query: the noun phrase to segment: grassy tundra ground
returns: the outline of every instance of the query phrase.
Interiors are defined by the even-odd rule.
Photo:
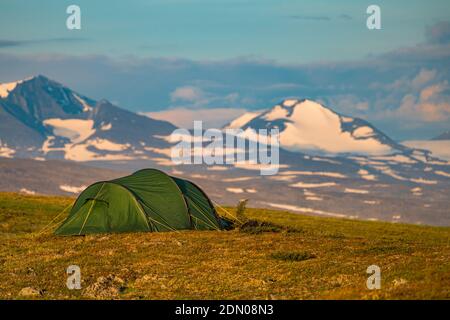
[[[71,198],[26,196],[0,192],[0,299],[26,298],[61,299],[98,298],[137,299],[381,299],[419,299],[450,298],[450,228],[444,228],[320,218],[260,209],[247,209],[248,217],[282,226],[215,232],[184,231],[180,232],[97,235],[74,237],[57,237],[48,232],[36,235],[54,217],[72,202]],[[82,290],[68,290],[66,286],[66,267],[77,264],[81,269]],[[381,290],[366,289],[366,269],[374,263],[381,268]]]

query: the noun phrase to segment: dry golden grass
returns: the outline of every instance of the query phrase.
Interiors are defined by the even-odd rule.
[[[250,218],[277,224],[284,228],[265,228],[264,232],[238,231],[196,231],[95,235],[76,237],[57,237],[48,232],[36,235],[52,218],[74,200],[70,198],[25,196],[0,192],[0,298],[7,299],[25,298],[19,294],[22,288],[30,287],[42,292],[36,298],[51,299],[109,298],[120,299],[418,299],[450,298],[450,228],[444,228],[320,218],[260,209],[247,209],[246,214]],[[70,290],[66,288],[66,267],[77,264],[81,268],[82,290]],[[382,290],[366,289],[367,267],[373,263],[381,267]],[[101,277],[113,290],[92,290]]]

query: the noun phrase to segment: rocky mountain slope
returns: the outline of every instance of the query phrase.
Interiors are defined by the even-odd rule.
[[[119,160],[138,159],[156,155],[152,148],[157,148],[169,145],[166,141],[155,136],[169,134],[176,128],[171,124],[164,121],[156,120],[122,109],[105,100],[95,101],[43,76],[37,76],[21,81],[0,85],[0,156],[21,157],[44,159],[62,159],[79,161],[100,160]]]

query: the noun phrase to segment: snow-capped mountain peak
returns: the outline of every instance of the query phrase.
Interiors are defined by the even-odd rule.
[[[0,83],[0,99],[4,99],[8,97],[9,93],[13,91],[16,87],[24,82],[28,81],[33,79],[35,77],[29,77],[22,80],[18,80],[13,82],[4,83]]]
[[[172,124],[142,116],[115,106],[106,100],[96,101],[76,92],[65,86],[42,75],[38,75],[27,79],[0,85],[1,96],[0,101],[0,156],[18,157],[54,158],[81,161],[111,159],[126,159],[136,157],[146,157],[149,152],[143,148],[149,145],[162,148],[167,143],[153,136],[158,135],[169,135],[175,128]]]
[[[9,111],[17,116],[34,118],[40,121],[50,118],[67,118],[73,115],[79,115],[85,112],[91,111],[96,102],[95,101],[75,92],[61,84],[46,77],[41,75],[37,75],[26,79],[6,84],[0,85],[1,101],[8,106],[11,107]]]
[[[280,132],[280,143],[283,148],[292,151],[307,151],[325,154],[342,154],[355,153],[369,155],[378,155],[389,154],[399,150],[403,152],[406,148],[396,143],[369,123],[363,120],[342,115],[315,101],[306,99],[301,100],[295,99],[287,99],[266,111],[252,117],[249,121],[241,121],[243,124],[239,128],[246,130],[255,129],[253,130],[277,128]],[[236,124],[250,115],[246,114],[230,123]]]
[[[261,112],[246,112],[237,118],[232,121],[223,128],[228,129],[235,129],[240,128],[249,122],[253,119],[261,114]]]

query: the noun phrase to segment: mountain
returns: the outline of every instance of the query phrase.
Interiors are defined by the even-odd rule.
[[[177,165],[170,159],[174,140],[168,138],[176,127],[168,122],[152,119],[120,108],[105,100],[96,101],[43,76],[38,76],[16,82],[0,85],[0,189],[27,193],[76,194],[91,182],[117,177],[117,171],[128,172],[148,167],[156,167],[170,174],[191,180],[200,185],[216,203],[233,204],[244,197],[250,199],[250,206],[281,209],[299,213],[353,219],[374,219],[387,221],[450,225],[450,218],[448,214],[450,185],[450,162],[436,158],[423,148],[409,147],[397,143],[365,120],[342,115],[323,105],[310,100],[285,100],[269,110],[245,113],[226,127],[246,130],[279,128],[280,134],[279,171],[273,175],[261,176],[261,165],[257,163],[237,162],[226,164]],[[74,161],[89,165],[89,170],[82,167]],[[432,142],[440,144],[447,141],[428,141],[426,147]]]
[[[96,101],[74,91],[44,76],[40,75],[20,81],[0,85],[0,155],[17,157],[76,160],[74,161],[144,159],[158,156],[158,148],[168,147],[168,143],[163,139],[157,137],[169,135],[176,127],[165,121],[155,120],[120,108],[105,100]]]
[[[448,131],[447,131],[438,136],[435,137],[431,140],[450,140],[450,130]]]
[[[290,99],[286,100],[266,111],[258,114],[254,113],[247,113],[231,122],[226,128],[237,128],[245,131],[277,128],[280,132],[280,144],[284,149],[296,152],[297,151],[326,155],[352,154],[375,155],[383,155],[397,153],[413,153],[408,148],[394,141],[366,121],[361,119],[342,115],[314,101]]]

